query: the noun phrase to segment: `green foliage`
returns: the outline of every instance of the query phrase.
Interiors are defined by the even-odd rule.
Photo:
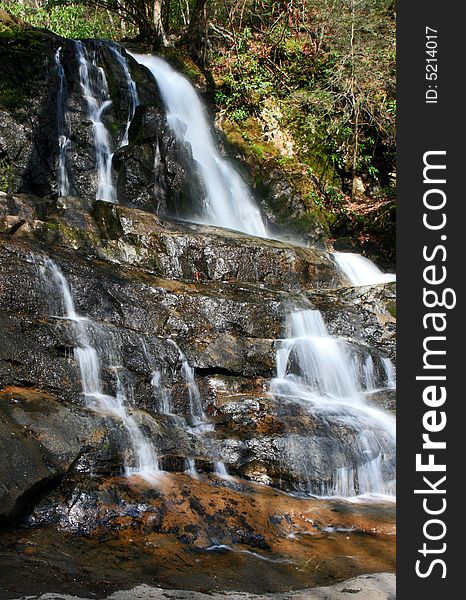
[[[23,20],[34,27],[48,29],[61,36],[71,38],[106,38],[113,39],[121,36],[121,31],[112,24],[106,13],[99,9],[91,8],[79,4],[53,5],[43,1],[38,7],[37,3],[25,2],[10,2],[0,1],[0,8]]]
[[[14,186],[14,168],[8,160],[4,158],[0,158],[0,191],[8,194],[13,192]]]
[[[228,65],[227,75],[222,74],[220,89],[215,98],[228,117],[238,121],[246,114],[260,116],[262,101],[271,96],[281,108],[283,115],[280,125],[295,137],[299,163],[308,165],[326,186],[339,185],[345,193],[352,195],[352,182],[355,177],[361,177],[367,186],[387,186],[394,167],[396,102],[395,97],[395,27],[393,2],[386,0],[303,0],[290,3],[263,0],[260,15],[254,12],[255,2],[246,2],[241,11],[231,2],[223,3],[229,7],[228,20],[223,17],[213,69]],[[215,17],[220,21],[218,10]]]

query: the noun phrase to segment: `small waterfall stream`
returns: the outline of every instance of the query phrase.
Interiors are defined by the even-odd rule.
[[[59,47],[55,54],[55,65],[57,70],[58,82],[57,99],[56,104],[58,143],[59,149],[57,175],[57,187],[59,197],[63,197],[69,194],[70,188],[69,175],[68,152],[71,143],[69,127],[66,117],[66,108],[67,94],[65,73],[61,61],[61,47]]]
[[[317,490],[310,483],[305,491],[322,496],[354,496],[368,494],[392,495],[394,491],[393,469],[385,469],[385,456],[394,456],[395,442],[395,422],[392,416],[365,403],[363,391],[375,386],[372,358],[366,360],[363,372],[367,378],[362,387],[359,381],[358,371],[353,368],[354,360],[352,348],[345,342],[329,335],[320,312],[316,310],[304,310],[291,313],[286,324],[286,338],[281,341],[277,353],[277,378],[272,382],[271,391],[279,400],[298,402],[313,414],[334,424],[336,431],[338,424],[350,427],[356,434],[356,442],[351,449],[352,460],[349,464],[335,465],[333,481]]]
[[[210,131],[204,108],[194,88],[189,81],[163,60],[157,57],[147,55],[131,54],[137,61],[149,69],[158,85],[166,108],[168,123],[178,139],[192,150],[193,157],[198,166],[205,189],[205,200],[202,214],[198,215],[200,222],[236,230],[260,237],[268,237],[267,230],[258,207],[247,185],[231,164],[220,156]]]
[[[153,446],[142,432],[135,419],[127,410],[127,399],[125,389],[119,375],[122,360],[108,335],[99,330],[97,325],[87,318],[79,315],[76,311],[69,284],[65,277],[56,264],[48,258],[41,266],[41,273],[46,282],[51,285],[59,292],[64,310],[63,317],[71,322],[76,345],[74,349],[74,354],[78,362],[81,376],[82,390],[87,406],[96,412],[105,416],[111,416],[119,420],[127,432],[131,447],[134,464],[125,464],[125,471],[127,475],[139,475],[148,481],[153,482],[157,480],[160,474],[156,452]],[[98,352],[91,342],[90,331],[99,334],[102,344],[106,343],[107,348],[113,359],[109,368],[114,374],[116,381],[116,394],[112,396],[104,392],[101,376],[101,365]]]
[[[126,146],[128,143],[128,139],[129,129],[137,107],[140,102],[135,81],[133,80],[127,58],[123,55],[121,48],[115,44],[108,44],[108,48],[118,63],[125,77],[128,91],[128,115],[125,129],[118,147]]]
[[[394,367],[391,361],[387,356],[382,359],[382,365],[385,373],[386,379],[386,385],[387,389],[396,389],[396,376]]]
[[[185,355],[174,340],[168,339],[169,343],[177,350],[186,387],[188,392],[189,404],[188,406],[189,410],[187,417],[186,429],[194,435],[200,436],[214,429],[213,425],[209,423],[202,406],[202,400],[200,391],[195,379],[194,370],[190,365]],[[228,472],[223,462],[218,461],[214,463],[214,471],[218,476],[223,477],[228,476]],[[196,476],[197,473],[194,460],[187,458],[187,472]]]
[[[396,274],[388,273],[383,273],[373,262],[361,255],[355,253],[341,252],[334,252],[333,256],[337,265],[353,286],[360,286],[371,285],[396,281]]]
[[[89,51],[81,41],[75,41],[77,58],[79,63],[79,75],[82,92],[87,106],[88,116],[93,125],[97,178],[97,184],[96,199],[111,202],[116,202],[116,189],[113,181],[112,170],[112,159],[113,153],[109,134],[103,120],[104,113],[112,104],[109,93],[107,81],[104,69],[97,64],[96,50]]]

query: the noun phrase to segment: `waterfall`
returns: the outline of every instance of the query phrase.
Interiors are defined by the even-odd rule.
[[[162,373],[158,370],[152,372],[151,381],[151,385],[154,391],[155,396],[158,398],[159,402],[158,411],[162,414],[168,415],[172,415],[172,409],[169,395],[164,387],[162,383]]]
[[[110,137],[103,121],[104,112],[111,106],[112,102],[110,98],[106,76],[103,68],[99,67],[95,50],[89,52],[81,41],[75,41],[77,58],[79,63],[79,76],[82,93],[85,99],[89,118],[93,126],[97,179],[97,186],[96,199],[111,202],[116,202],[116,191],[112,175],[112,161],[113,153],[111,147]]]
[[[168,339],[169,343],[173,346],[178,353],[178,358],[181,365],[181,369],[188,393],[189,402],[188,409],[189,411],[187,416],[189,424],[193,428],[204,429],[207,422],[207,419],[202,407],[201,394],[196,382],[193,369],[189,364],[187,358],[174,340]]]
[[[41,266],[41,271],[45,280],[59,292],[63,307],[64,317],[72,323],[72,328],[76,345],[74,349],[74,354],[80,368],[82,391],[87,406],[96,412],[105,416],[112,416],[121,422],[128,435],[135,461],[135,465],[125,465],[125,471],[127,475],[138,474],[148,481],[154,482],[160,474],[157,456],[154,448],[144,435],[133,416],[129,413],[126,406],[127,400],[125,389],[119,375],[122,360],[110,338],[99,329],[97,325],[87,318],[79,315],[76,311],[69,284],[65,277],[58,267],[51,259],[46,259]],[[108,367],[114,374],[116,381],[116,396],[109,395],[104,392],[101,376],[101,365],[99,355],[95,347],[91,343],[90,333],[97,333],[112,356],[112,362]]]
[[[191,150],[205,188],[205,196],[202,214],[197,216],[200,222],[241,231],[255,236],[268,237],[267,230],[258,207],[247,185],[229,162],[222,158],[215,145],[203,106],[194,88],[187,79],[173,69],[170,65],[160,58],[146,55],[131,54],[137,61],[149,69],[156,81],[166,109],[168,123],[178,140]]]
[[[368,355],[365,360],[362,368],[363,374],[363,379],[365,386],[365,391],[375,391],[377,387],[376,382],[374,363],[372,356]]]
[[[123,72],[126,81],[128,93],[128,116],[124,132],[118,147],[122,147],[128,145],[128,139],[129,129],[137,107],[140,103],[138,94],[136,84],[131,75],[128,61],[118,46],[114,44],[110,44],[107,46],[115,58]]]
[[[57,71],[58,80],[57,101],[57,106],[56,110],[57,122],[58,144],[59,150],[57,176],[57,187],[59,197],[68,196],[70,189],[70,185],[68,171],[68,149],[71,143],[69,128],[66,118],[66,102],[67,98],[65,74],[61,61],[61,47],[59,47],[55,54],[55,63]]]
[[[390,495],[394,493],[393,470],[386,464],[385,457],[394,455],[395,443],[395,422],[392,416],[365,404],[363,390],[374,385],[373,364],[367,358],[363,374],[369,375],[369,380],[360,385],[358,370],[354,368],[356,361],[352,347],[344,341],[329,335],[321,314],[318,310],[303,310],[291,313],[286,324],[286,338],[281,340],[277,353],[277,376],[271,386],[271,391],[279,400],[299,402],[308,411],[332,426],[336,430],[341,426],[349,427],[356,435],[356,441],[351,448],[346,448],[346,454],[350,453],[351,460],[349,464],[335,464],[333,480],[318,490],[308,483],[307,491],[315,495],[332,496],[353,496],[367,494],[379,494]],[[338,438],[334,443],[339,444]]]
[[[395,372],[393,365],[391,361],[387,356],[382,359],[382,364],[386,378],[386,387],[389,389],[396,389],[396,385]]]
[[[188,393],[189,402],[186,429],[192,434],[198,436],[202,436],[203,434],[213,430],[213,425],[209,423],[207,417],[203,411],[201,395],[199,388],[196,382],[193,368],[189,364],[187,358],[174,340],[168,339],[169,343],[177,350],[183,376]],[[213,463],[215,474],[221,477],[228,477],[228,472],[223,462],[218,461]],[[186,471],[190,474],[197,475],[193,458],[188,458]]]
[[[368,259],[359,254],[351,253],[334,252],[333,256],[337,265],[353,286],[358,286],[371,285],[396,281],[396,274],[388,273],[384,273],[373,263]]]

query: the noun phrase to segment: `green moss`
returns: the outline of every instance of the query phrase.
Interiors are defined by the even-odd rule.
[[[0,79],[0,106],[8,110],[14,110],[22,108],[26,111],[29,103],[28,99],[34,96],[34,85],[41,80],[45,67],[44,57],[48,54],[48,50],[52,39],[50,35],[36,30],[19,30],[0,31],[0,71],[2,75]]]
[[[392,317],[396,318],[396,304],[394,301],[388,300],[385,304],[388,311],[391,315]]]
[[[10,88],[12,87],[4,87],[0,88],[0,107],[1,107],[7,110],[16,110],[24,105],[24,101],[26,96],[23,91],[20,87]]]
[[[204,79],[204,75],[199,67],[190,56],[177,47],[177,49],[169,47],[169,48],[160,49],[158,53],[177,70],[187,77],[187,78],[196,83],[202,83]]]

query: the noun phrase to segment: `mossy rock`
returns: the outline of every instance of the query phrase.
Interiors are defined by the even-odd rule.
[[[0,30],[0,71],[3,75],[0,79],[0,108],[11,110],[23,108],[23,112],[27,112],[27,99],[34,94],[34,86],[39,84],[45,77],[46,64],[44,58],[55,41],[55,35],[34,29]]]

